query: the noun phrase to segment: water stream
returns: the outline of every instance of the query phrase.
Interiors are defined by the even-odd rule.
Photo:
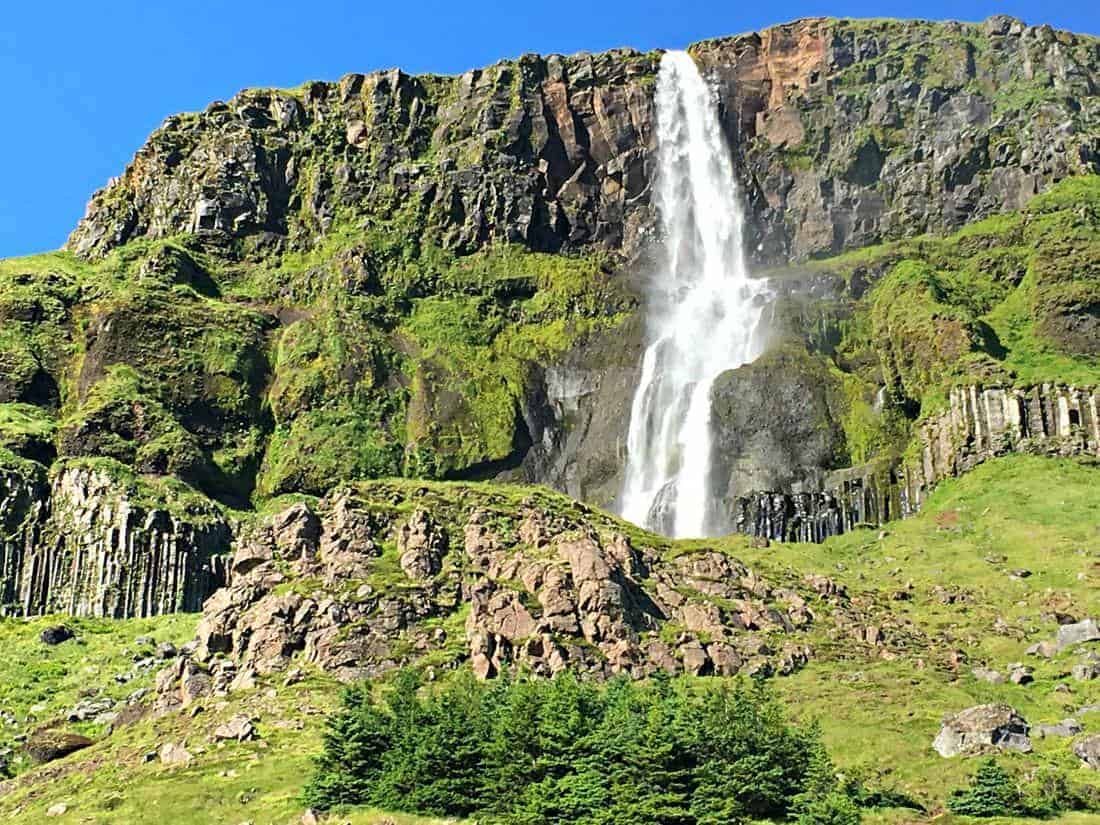
[[[655,193],[664,242],[664,263],[647,296],[648,344],[633,402],[628,437],[628,457],[620,508],[625,519],[677,537],[707,536],[715,529],[715,503],[710,481],[712,455],[711,388],[718,374],[749,362],[759,354],[758,329],[767,283],[749,277],[742,243],[744,218],[729,148],[719,122],[715,96],[686,52],[667,52],[661,60],[656,93],[658,141]]]

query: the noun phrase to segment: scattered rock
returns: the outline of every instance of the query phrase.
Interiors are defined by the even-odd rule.
[[[1070,647],[1089,642],[1100,640],[1100,624],[1094,619],[1089,618],[1072,624],[1063,625],[1058,628],[1057,643],[1060,650],[1064,650]]]
[[[996,670],[985,668],[974,668],[971,672],[974,677],[980,681],[984,681],[993,684],[1001,684],[1005,682],[1005,676]]]
[[[95,699],[83,699],[65,715],[68,722],[84,722],[95,718],[112,709],[116,703],[107,696]]]
[[[162,764],[170,766],[185,766],[190,764],[194,758],[191,752],[182,744],[166,743],[159,750],[159,759]]]
[[[1045,724],[1036,726],[1035,731],[1040,738],[1055,737],[1066,738],[1075,736],[1081,733],[1083,729],[1079,722],[1073,719],[1065,719],[1060,722],[1055,724]]]
[[[942,727],[933,744],[933,748],[944,758],[983,752],[990,749],[1011,750],[1030,753],[1032,746],[1028,735],[1030,726],[1022,716],[1010,706],[1002,704],[987,704],[972,707],[944,719]]]
[[[170,642],[164,642],[156,646],[155,655],[156,658],[162,660],[166,660],[174,658],[178,652],[176,647]]]
[[[1043,640],[1028,647],[1025,652],[1028,655],[1049,659],[1056,655],[1059,649],[1057,642],[1050,640]]]
[[[241,714],[235,716],[227,722],[217,727],[214,732],[214,740],[219,741],[236,741],[240,742],[252,740],[257,736],[252,720],[246,715]]]
[[[70,628],[64,625],[56,625],[45,628],[41,633],[40,638],[41,642],[50,646],[55,646],[60,644],[73,638],[74,634]]]
[[[1033,672],[1033,668],[1017,663],[1010,666],[1009,680],[1015,684],[1020,685],[1028,684],[1034,681]]]
[[[1079,758],[1085,766],[1093,770],[1100,770],[1100,734],[1093,734],[1082,739],[1074,743],[1073,748],[1074,754]]]
[[[67,803],[58,803],[49,807],[46,812],[47,817],[55,818],[66,814],[69,809]]]
[[[1094,662],[1081,662],[1074,665],[1071,670],[1071,674],[1074,679],[1078,681],[1091,681],[1100,678],[1100,663]]]

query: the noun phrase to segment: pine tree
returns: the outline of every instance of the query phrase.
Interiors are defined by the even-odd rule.
[[[955,814],[979,817],[1007,816],[1024,813],[1020,791],[1008,773],[994,760],[990,758],[980,764],[968,788],[953,791],[948,800],[948,808]]]

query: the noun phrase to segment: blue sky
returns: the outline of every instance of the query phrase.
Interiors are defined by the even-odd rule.
[[[621,46],[678,48],[702,38],[747,31],[808,15],[917,17],[979,20],[995,13],[1010,13],[1032,23],[1048,22],[1057,27],[1100,35],[1100,4],[1092,0],[999,3],[932,0],[923,3],[774,0],[770,3],[688,0],[604,0],[479,2],[292,0],[192,0],[168,3],[163,0],[28,0],[8,0],[0,17],[0,76],[6,81],[0,123],[0,258],[60,247],[80,216],[91,193],[120,172],[151,131],[171,112],[196,110],[249,86],[294,86],[311,79],[335,79],[348,72],[398,66],[411,72],[458,72],[526,52],[572,52]]]

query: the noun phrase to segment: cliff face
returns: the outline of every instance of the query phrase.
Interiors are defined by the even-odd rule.
[[[58,612],[76,616],[141,617],[201,609],[204,600],[226,581],[222,558],[230,550],[231,526],[214,506],[201,503],[183,503],[168,498],[152,503],[134,486],[101,469],[76,465],[59,468],[48,483],[45,474],[28,462],[0,471],[0,507],[5,519],[1,560],[4,614],[35,615]]]
[[[99,256],[129,240],[190,234],[249,239],[248,247],[308,245],[342,220],[371,222],[397,215],[416,236],[467,252],[493,241],[519,242],[538,252],[603,248],[631,257],[642,248],[654,221],[649,199],[654,133],[653,90],[659,55],[620,50],[593,56],[527,56],[455,77],[412,77],[395,70],[283,91],[247,91],[202,113],[168,118],[120,178],[94,197],[68,245],[80,255]],[[714,82],[732,145],[742,160],[764,260],[797,260],[903,236],[954,229],[975,218],[1022,206],[1027,198],[1066,176],[1100,169],[1099,109],[1093,98],[1100,84],[1100,46],[1092,39],[996,16],[982,24],[809,19],[751,34],[699,43],[691,51]]]
[[[468,252],[493,241],[523,244],[535,251],[557,251],[593,245],[611,249],[635,248],[648,217],[646,161],[652,138],[651,84],[657,57],[624,50],[591,56],[541,58],[533,55],[455,77],[413,77],[396,70],[367,75],[348,75],[337,83],[312,83],[293,91],[247,91],[200,114],[170,118],[151,138],[120,179],[95,196],[68,246],[79,254],[97,256],[138,237],[158,238],[187,233],[249,238],[254,244],[309,244],[340,220],[379,220],[399,213],[409,231],[446,246]]]
[[[974,385],[953,388],[946,410],[917,425],[915,454],[903,460],[878,459],[865,465],[829,472],[809,490],[769,492],[756,491],[731,499],[730,528],[745,534],[779,540],[820,542],[860,527],[874,526],[915,514],[936,485],[945,479],[956,477],[991,459],[1013,453],[1067,457],[1100,455],[1100,389],[1045,385],[1023,388],[986,387]]]
[[[651,194],[655,147],[654,94],[660,55],[621,50],[595,55],[525,57],[454,77],[413,77],[394,70],[286,90],[249,90],[199,113],[171,117],[154,133],[121,177],[96,194],[64,252],[0,263],[0,449],[36,463],[0,476],[3,599],[8,611],[134,616],[197,607],[224,577],[217,560],[235,537],[224,507],[248,510],[286,493],[322,497],[342,484],[383,477],[538,482],[606,507],[618,495],[632,397],[644,340],[643,286],[654,274],[657,233]],[[815,538],[900,508],[899,458],[956,387],[1094,386],[1100,250],[1100,125],[1098,40],[998,17],[979,24],[811,19],[690,48],[712,85],[751,216],[749,245],[775,296],[767,310],[773,347],[763,359],[716,381],[714,488],[731,529]]]

